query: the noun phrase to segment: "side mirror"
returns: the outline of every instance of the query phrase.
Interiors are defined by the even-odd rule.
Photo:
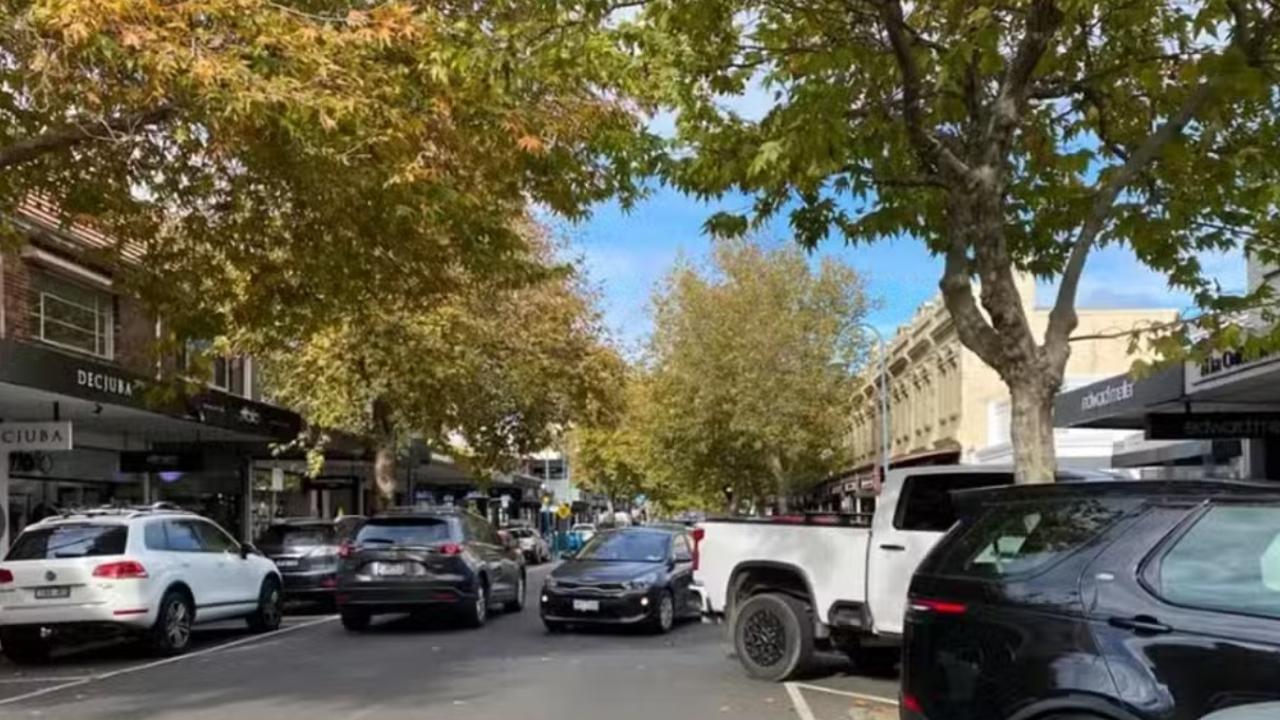
[[[261,554],[255,546],[251,543],[241,543],[239,550],[239,554],[242,559],[247,559],[250,554]]]

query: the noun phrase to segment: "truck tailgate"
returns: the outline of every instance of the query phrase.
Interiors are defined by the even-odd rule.
[[[750,566],[778,566],[796,569],[811,587],[818,614],[824,620],[835,601],[866,603],[866,566],[870,529],[858,526],[805,525],[741,520],[712,520],[701,524],[704,536],[698,547],[698,567],[694,579],[701,585],[709,610],[724,613],[730,583],[737,569]]]

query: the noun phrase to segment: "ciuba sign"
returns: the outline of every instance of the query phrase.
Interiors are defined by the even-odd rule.
[[[62,422],[12,422],[0,423],[0,453],[52,451],[72,450],[72,423],[68,421]]]

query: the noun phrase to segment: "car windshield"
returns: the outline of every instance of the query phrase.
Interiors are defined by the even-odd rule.
[[[578,555],[578,559],[588,560],[630,562],[661,562],[667,559],[670,536],[664,533],[646,532],[611,532],[595,536]]]
[[[273,548],[302,547],[310,547],[335,544],[336,540],[336,532],[334,526],[327,524],[313,524],[309,525],[279,525],[270,527],[263,535],[259,542],[260,546]]]
[[[38,528],[25,531],[17,540],[6,556],[6,560],[26,560],[118,555],[125,552],[128,530],[124,524],[66,524],[45,528]]]
[[[375,518],[365,523],[356,535],[355,545],[418,546],[431,545],[456,539],[447,520],[433,518]]]

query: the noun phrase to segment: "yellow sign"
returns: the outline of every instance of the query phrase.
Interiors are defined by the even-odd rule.
[[[560,505],[556,512],[557,516],[561,519],[569,519],[572,513],[571,508],[567,505]]]

